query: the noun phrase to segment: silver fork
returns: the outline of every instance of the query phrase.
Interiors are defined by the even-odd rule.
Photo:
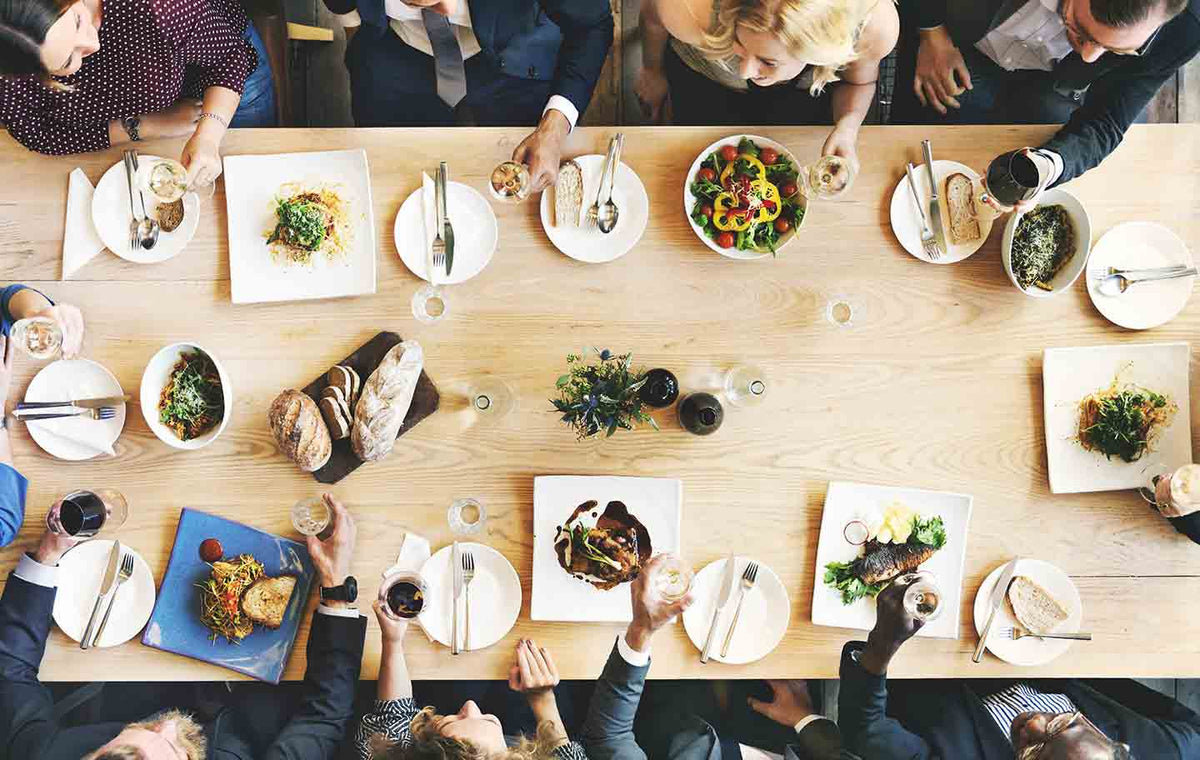
[[[475,575],[475,565],[472,552],[468,550],[463,553],[462,558],[463,580],[463,586],[465,594],[465,613],[464,650],[470,651],[470,605],[469,586]]]
[[[443,232],[445,228],[444,201],[445,188],[443,171],[440,165],[435,176],[436,235],[432,245],[433,265],[435,270],[444,268],[446,246],[443,236]],[[430,272],[430,282],[434,274]]]
[[[941,251],[938,245],[936,236],[930,226],[920,202],[920,196],[912,174],[913,166],[909,162],[906,166],[906,176],[911,192],[913,202],[917,209],[922,224],[921,235],[921,243],[926,256],[933,260],[940,259]]]
[[[600,199],[604,191],[606,183],[618,145],[617,137],[612,137],[598,185],[595,202],[589,208],[586,215],[585,224],[586,228],[592,230],[597,229],[600,209]]]
[[[80,409],[70,412],[61,412],[38,414],[26,414],[18,415],[17,418],[25,421],[34,420],[43,420],[87,416],[94,420],[107,420],[116,417],[116,409],[113,407],[102,407],[98,409]]]
[[[1019,627],[1009,627],[1001,630],[1001,637],[1013,640],[1018,640],[1028,637],[1043,639],[1080,640],[1087,641],[1092,640],[1092,635],[1088,633],[1035,634]]]
[[[743,602],[748,591],[754,588],[759,567],[757,562],[751,561],[747,566],[742,576],[741,583],[741,591],[735,611],[734,617],[722,646],[721,653],[722,658],[727,656],[734,632],[738,624]]]
[[[93,639],[93,645],[98,642],[105,629],[106,625],[115,603],[117,595],[122,585],[131,578],[134,565],[134,556],[132,552],[128,552],[122,557],[122,561],[117,579],[117,584],[113,591],[112,596],[109,602],[105,613]]]

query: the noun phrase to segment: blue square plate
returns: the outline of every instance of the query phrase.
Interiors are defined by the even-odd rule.
[[[181,513],[174,544],[153,612],[142,639],[142,644],[231,669],[276,685],[281,679],[293,646],[315,571],[305,545],[296,541],[272,535],[245,525],[185,507]],[[268,575],[295,575],[299,579],[279,630],[260,627],[238,644],[228,642],[222,637],[210,641],[211,632],[200,620],[200,585],[210,576],[211,566],[200,558],[199,547],[209,537],[221,541],[226,559],[251,553],[263,564]]]

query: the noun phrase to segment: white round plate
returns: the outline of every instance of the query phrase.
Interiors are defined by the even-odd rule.
[[[802,167],[790,150],[781,144],[767,138],[755,135],[734,135],[717,141],[707,147],[696,158],[689,169],[684,182],[683,195],[683,206],[684,214],[693,231],[706,246],[725,257],[740,260],[755,260],[771,257],[771,252],[740,251],[735,248],[721,248],[699,228],[691,218],[691,212],[695,204],[696,198],[690,190],[703,161],[712,153],[727,144],[737,146],[742,138],[750,139],[760,148],[767,147],[774,148],[780,155],[788,157],[798,172]],[[776,253],[782,253],[783,249],[792,241],[808,219],[812,211],[812,206],[802,194],[800,198],[805,213],[796,227],[781,238]]]
[[[447,210],[453,227],[455,243],[452,273],[447,279],[442,271],[437,274],[438,284],[459,284],[476,276],[488,265],[498,245],[498,225],[495,214],[487,200],[475,189],[462,183],[450,182],[447,186]],[[394,224],[394,238],[396,247],[403,262],[415,275],[429,282],[429,246],[433,236],[427,236],[424,218],[423,188],[418,188],[403,202]],[[433,198],[431,184],[429,203],[432,218]]]
[[[926,262],[940,264],[953,264],[968,258],[980,249],[988,238],[997,214],[990,206],[981,202],[978,198],[983,189],[979,174],[966,165],[950,160],[934,160],[934,168],[941,190],[939,201],[942,217],[946,231],[948,251],[944,251],[940,259],[932,260],[925,255],[921,242],[921,220],[906,177],[902,175],[892,195],[889,212],[892,230],[900,244],[914,257]],[[945,178],[959,171],[972,179],[976,200],[975,205],[982,235],[977,241],[961,244],[950,243],[948,226],[949,216],[944,190]],[[921,198],[922,208],[928,216],[930,185],[927,170],[923,162],[913,166],[913,178]]]
[[[474,543],[459,543],[460,552],[471,551],[475,561],[476,574],[470,585],[470,650],[484,649],[503,639],[515,624],[522,606],[522,591],[519,577],[510,562],[501,554],[490,547]],[[452,546],[446,546],[431,556],[421,568],[420,574],[428,586],[428,593],[419,620],[428,635],[446,647],[450,645],[451,607],[453,597]],[[466,624],[465,592],[459,602],[460,645],[465,642]]]
[[[760,563],[755,587],[746,593],[739,622],[731,642],[728,657],[721,657],[720,651],[734,617],[738,595],[741,591],[740,579],[750,559],[739,556],[736,560],[738,584],[720,616],[713,646],[710,651],[710,659],[728,664],[739,665],[754,662],[768,655],[779,645],[788,628],[791,611],[790,600],[786,589],[777,576],[768,566]],[[703,650],[713,616],[727,559],[720,559],[711,563],[695,575],[692,592],[696,601],[683,614],[683,623],[689,637],[698,650]]]
[[[161,441],[176,449],[193,450],[205,447],[217,439],[228,424],[233,405],[232,387],[227,372],[216,357],[212,353],[195,343],[184,342],[171,344],[159,350],[149,361],[142,377],[139,396],[143,416],[148,426]],[[187,441],[180,439],[173,430],[161,423],[159,419],[159,400],[172,372],[182,353],[198,351],[205,354],[212,360],[221,381],[224,401],[224,416],[218,425],[203,435]]]
[[[1159,224],[1143,222],[1128,222],[1114,227],[1104,234],[1093,248],[1087,267],[1088,291],[1092,301],[1101,314],[1116,325],[1131,329],[1148,329],[1165,324],[1181,312],[1190,298],[1195,278],[1189,277],[1134,285],[1120,296],[1110,297],[1098,293],[1092,284],[1095,277],[1105,275],[1109,267],[1121,269],[1139,269],[1178,265],[1193,266],[1193,258],[1186,244],[1171,230]]]
[[[1045,664],[1064,654],[1073,642],[1068,640],[1040,639],[1029,637],[1017,641],[1002,637],[1001,632],[1016,625],[1009,603],[1005,601],[998,612],[988,639],[987,648],[1001,660],[1017,666],[1036,666]],[[1041,586],[1069,611],[1069,617],[1056,631],[1074,634],[1080,630],[1082,619],[1082,604],[1076,586],[1063,571],[1047,562],[1033,559],[1019,559],[1013,576],[1025,575]],[[1005,566],[1001,564],[987,576],[976,595],[973,613],[974,625],[977,635],[982,631],[990,611],[988,607],[990,596]]]
[[[1035,298],[1047,298],[1070,289],[1086,267],[1091,248],[1091,232],[1090,219],[1084,206],[1075,196],[1060,188],[1052,188],[1045,191],[1038,200],[1037,206],[1061,205],[1066,211],[1074,228],[1075,250],[1071,259],[1064,264],[1050,282],[1052,290],[1046,291],[1034,286],[1027,290],[1018,285],[1012,270],[1012,243],[1020,218],[1017,214],[1012,214],[1005,225],[1001,246],[1002,263],[1010,280],[1023,294]]]
[[[116,415],[109,420],[92,420],[89,415],[27,422],[27,429],[34,440],[46,452],[60,459],[78,461],[92,458],[102,453],[117,440],[123,428],[126,415],[126,404],[122,402],[115,405]],[[125,395],[120,384],[108,370],[96,362],[87,359],[57,360],[44,367],[29,384],[24,398],[25,402],[64,401]]]
[[[94,606],[106,569],[113,541],[98,539],[80,543],[65,554],[60,561],[59,584],[53,610],[53,619],[62,631],[76,642],[81,640]],[[129,580],[120,585],[113,602],[113,608],[104,630],[96,642],[97,647],[112,647],[126,642],[137,636],[150,618],[156,598],[154,578],[148,565],[140,555],[128,546],[122,545],[122,553],[132,553],[134,557],[133,573]],[[106,608],[102,604],[100,616]]]
[[[611,196],[619,211],[618,223],[610,233],[606,234],[596,229],[588,229],[583,223],[587,210],[595,201],[606,157],[599,155],[585,155],[573,159],[581,167],[583,178],[583,198],[579,227],[558,227],[554,225],[555,216],[552,204],[553,191],[549,188],[541,194],[540,215],[542,225],[551,242],[563,253],[569,257],[585,263],[605,263],[624,256],[640,239],[648,223],[649,213],[649,199],[644,186],[637,174],[626,164],[620,163]]]
[[[129,186],[123,162],[119,162],[107,170],[96,187],[92,202],[92,221],[101,240],[110,251],[121,258],[135,263],[148,264],[168,260],[183,251],[195,234],[199,219],[200,204],[198,196],[190,191],[184,197],[184,221],[174,232],[161,232],[156,245],[150,250],[131,250],[129,243],[129,230],[132,217],[129,201]],[[153,218],[156,201],[146,193],[146,209]],[[160,160],[157,156],[139,154],[139,162]],[[135,190],[134,198],[139,214],[142,208]]]

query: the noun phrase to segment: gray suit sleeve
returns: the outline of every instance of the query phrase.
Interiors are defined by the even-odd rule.
[[[646,760],[646,755],[636,742],[634,734],[634,721],[642,695],[649,666],[635,667],[627,663],[619,654],[614,644],[591,700],[580,740],[591,760]]]

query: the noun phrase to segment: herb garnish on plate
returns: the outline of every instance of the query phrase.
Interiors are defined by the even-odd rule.
[[[199,437],[220,423],[224,414],[224,396],[218,371],[210,358],[201,352],[183,352],[172,370],[167,383],[161,392],[158,406],[160,422],[172,430],[184,442]]]
[[[1085,449],[1102,453],[1107,458],[1118,456],[1127,463],[1137,461],[1148,451],[1159,433],[1168,426],[1178,407],[1164,395],[1131,384],[1121,385],[1115,380],[1111,387],[1085,397],[1079,404],[1078,440]]]

